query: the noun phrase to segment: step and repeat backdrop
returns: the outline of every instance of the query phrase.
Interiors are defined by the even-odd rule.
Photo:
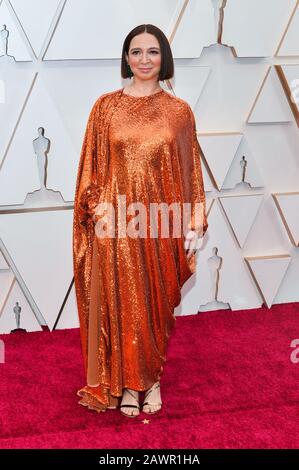
[[[120,88],[129,82],[120,76],[120,60],[123,41],[130,30],[140,24],[151,23],[163,30],[170,42],[175,63],[175,78],[161,83],[163,89],[189,102],[195,114],[198,138],[201,148],[209,227],[197,256],[197,272],[183,286],[181,303],[175,311],[175,315],[188,315],[218,309],[244,310],[299,300],[299,6],[296,0],[1,0],[0,5],[0,333],[9,333],[19,327],[28,331],[79,327],[73,280],[72,233],[73,204],[77,169],[87,119],[92,105],[100,95]]]

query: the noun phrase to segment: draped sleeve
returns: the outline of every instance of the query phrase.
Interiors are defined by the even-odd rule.
[[[82,146],[78,170],[75,201],[75,212],[78,212],[78,216],[80,224],[85,225],[92,222],[93,209],[95,209],[100,192],[100,189],[97,180],[98,140],[98,135],[97,131],[99,123],[99,109],[100,103],[99,100],[93,105],[88,118]]]
[[[73,225],[73,256],[74,278],[76,296],[80,326],[80,330],[85,368],[87,368],[88,334],[89,322],[90,290],[92,271],[92,264],[94,244],[94,222],[92,218],[94,208],[96,207],[98,198],[100,193],[103,173],[106,168],[105,159],[106,161],[105,153],[101,151],[102,146],[102,121],[101,117],[103,113],[101,105],[102,101],[101,96],[94,104],[88,117],[78,167],[74,202]]]
[[[91,300],[91,282],[96,266],[94,262],[96,246],[94,212],[101,194],[106,184],[109,166],[109,147],[108,132],[110,119],[121,95],[120,91],[104,93],[98,98],[92,107],[87,122],[78,166],[74,201],[73,224],[73,257],[74,279],[80,327],[80,331],[85,369],[87,369],[89,322],[94,304]]]
[[[206,209],[206,201],[201,163],[202,151],[197,136],[196,124],[194,114],[190,106],[188,104],[189,115],[190,119],[189,122],[188,129],[191,134],[188,140],[191,145],[189,159],[190,168],[188,168],[188,177],[189,181],[185,185],[185,200],[191,203],[191,216],[187,225],[188,229],[196,231],[199,237],[203,237],[208,227],[208,223]]]

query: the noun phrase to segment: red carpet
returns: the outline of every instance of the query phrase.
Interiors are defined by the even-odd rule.
[[[142,413],[135,419],[126,418],[117,410],[110,410],[105,413],[98,414],[79,405],[76,390],[84,384],[79,334],[79,330],[71,330],[4,335],[0,336],[5,341],[6,363],[0,365],[0,407],[0,448],[299,448],[299,364],[292,363],[290,359],[292,339],[299,338],[299,304],[274,305],[271,310],[265,308],[246,311],[218,311],[177,318],[176,328],[170,340],[167,361],[161,383],[163,409],[157,414],[149,417]],[[142,422],[145,417],[150,419],[149,425]]]

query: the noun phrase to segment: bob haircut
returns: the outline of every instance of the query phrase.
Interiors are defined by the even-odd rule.
[[[121,74],[122,78],[131,78],[132,74],[129,69],[125,54],[129,54],[129,49],[131,41],[134,37],[142,33],[146,32],[155,36],[159,43],[161,54],[161,63],[159,75],[158,80],[164,81],[173,77],[174,71],[174,65],[172,53],[169,42],[167,38],[163,32],[157,27],[151,24],[143,24],[136,27],[132,30],[129,33],[126,37],[123,45],[121,63]]]

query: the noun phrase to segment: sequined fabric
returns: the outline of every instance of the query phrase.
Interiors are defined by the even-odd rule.
[[[78,170],[74,207],[73,244],[74,275],[82,346],[87,385],[77,392],[81,399],[79,403],[97,411],[104,411],[107,407],[115,406],[125,387],[143,392],[160,379],[166,359],[168,339],[175,325],[174,308],[181,302],[181,287],[196,270],[195,255],[188,260],[184,246],[184,235],[164,237],[159,234],[156,238],[150,236],[150,203],[200,202],[200,214],[196,219],[193,205],[188,226],[203,236],[208,228],[200,156],[200,147],[197,139],[194,115],[188,103],[162,90],[149,96],[137,97],[127,95],[120,89],[103,95],[95,102],[88,119]],[[121,211],[119,195],[125,198],[126,209],[132,203],[142,203],[148,218],[145,236],[120,236],[120,227],[117,215]],[[115,210],[114,236],[100,237],[97,231],[100,216],[96,213],[99,202],[110,202]],[[126,226],[130,223],[135,214],[126,214]]]

